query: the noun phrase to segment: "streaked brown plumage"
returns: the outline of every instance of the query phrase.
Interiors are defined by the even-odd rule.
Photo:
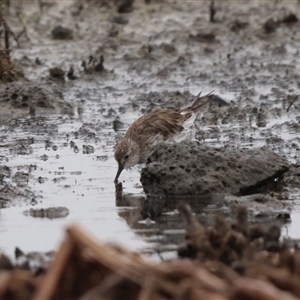
[[[192,124],[196,116],[200,109],[208,102],[210,94],[201,97],[199,93],[194,100],[187,106],[179,110],[159,109],[144,115],[139,118],[130,126],[122,140],[116,146],[114,155],[116,160],[118,163],[118,170],[114,182],[117,183],[122,170],[130,168],[137,164],[144,163],[153,150],[157,143],[174,139],[183,132],[189,128],[185,128],[190,119]]]

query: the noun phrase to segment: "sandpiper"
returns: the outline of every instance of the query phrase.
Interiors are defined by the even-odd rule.
[[[115,158],[118,163],[118,170],[114,181],[116,184],[123,169],[129,169],[137,164],[144,163],[155,148],[158,143],[165,141],[180,141],[186,138],[189,132],[189,129],[193,124],[198,112],[208,103],[211,93],[201,97],[201,93],[199,93],[188,106],[178,110],[163,109],[159,109],[144,115],[139,118],[130,126],[125,135],[115,148],[114,155]]]

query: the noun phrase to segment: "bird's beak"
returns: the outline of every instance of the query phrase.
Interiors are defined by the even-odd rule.
[[[118,179],[121,173],[124,168],[124,167],[120,165],[119,164],[118,169],[116,176],[114,180],[114,183],[117,183],[118,181]]]

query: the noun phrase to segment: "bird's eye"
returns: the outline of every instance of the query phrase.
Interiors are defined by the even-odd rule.
[[[129,155],[127,155],[123,158],[125,158],[126,161],[129,157]]]

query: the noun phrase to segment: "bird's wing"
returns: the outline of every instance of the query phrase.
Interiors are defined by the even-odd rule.
[[[211,92],[203,96],[201,96],[201,91],[193,100],[189,105],[179,110],[178,112],[183,113],[192,112],[196,113],[206,105],[209,101],[213,95],[213,92]]]
[[[182,114],[178,112],[171,110],[157,110],[141,117],[132,124],[128,131],[129,134],[135,135],[135,138],[142,138],[139,136],[147,136],[152,137],[159,134],[163,136],[166,140],[181,132],[184,128],[182,125],[184,121],[188,119],[191,115],[186,114]]]

